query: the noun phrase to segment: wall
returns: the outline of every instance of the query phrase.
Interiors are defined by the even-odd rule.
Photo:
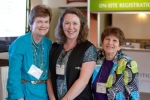
[[[72,7],[78,7],[76,6],[81,7],[87,7],[87,3],[83,2],[75,2],[67,4],[66,0],[58,0],[60,1],[56,0],[31,0],[31,8],[35,5],[39,4],[43,4],[48,5],[52,8],[66,7],[69,7],[67,6]]]
[[[42,4],[43,4],[42,0],[31,0],[31,10],[35,5]]]
[[[101,39],[100,41],[100,38],[99,40],[99,42],[98,40],[99,37],[98,37],[98,34],[100,35],[99,36],[102,35],[101,34],[107,26],[110,26],[112,22],[111,21],[111,14],[100,14],[100,16],[97,16],[97,13],[91,13],[90,18],[90,31],[91,29],[90,34],[90,40],[96,47],[100,47],[101,44]],[[100,25],[99,27],[98,26],[98,17],[100,17],[100,23],[99,21]],[[98,28],[100,32],[98,33]],[[98,42],[100,43],[100,46],[99,44],[98,46]]]
[[[141,17],[137,14],[113,14],[112,17],[112,25],[115,26],[119,27],[124,31],[125,35],[126,38],[129,39],[150,39],[150,14],[148,14],[144,17],[143,18]]]
[[[76,6],[81,7],[87,7],[87,3],[81,2],[75,2],[67,4],[67,1],[66,3],[67,0],[58,0],[60,1],[56,0],[43,0],[43,4],[46,4],[53,8],[65,7],[69,7],[67,6],[72,7],[78,7]]]
[[[112,22],[111,21],[111,14],[100,14],[100,33],[98,34],[101,34],[107,26],[110,26]],[[101,41],[101,40],[100,39],[100,41]]]
[[[97,15],[95,14],[90,14],[90,36],[89,34],[90,38],[90,40],[95,46],[99,45],[97,43],[98,38],[97,40],[97,28],[98,30],[97,21]]]
[[[61,9],[56,8],[52,8],[52,19],[50,25],[50,30],[48,34],[46,36],[50,38],[53,42],[55,41],[55,37],[54,34],[56,26],[58,22],[59,17],[61,13]]]

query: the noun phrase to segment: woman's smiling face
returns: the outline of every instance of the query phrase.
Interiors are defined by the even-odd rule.
[[[65,34],[67,38],[67,39],[76,40],[79,34],[80,30],[80,24],[81,26],[80,21],[80,20],[78,16],[75,14],[66,14],[64,18],[63,25],[63,29]]]
[[[109,55],[115,56],[117,52],[121,49],[122,46],[120,46],[119,41],[120,40],[116,37],[112,35],[108,35],[110,36],[106,36],[103,41],[102,46],[104,50],[106,55],[108,54]]]

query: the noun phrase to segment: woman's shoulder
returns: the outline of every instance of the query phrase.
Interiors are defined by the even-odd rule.
[[[62,44],[57,43],[59,42],[54,42],[53,41],[52,46],[56,47],[57,46],[64,45]]]
[[[131,69],[131,66],[137,66],[137,62],[135,60],[128,56],[124,54],[122,54],[122,56],[119,61],[122,62],[120,61],[124,62],[122,61],[126,62],[127,66],[130,66]]]
[[[132,61],[133,59],[130,57],[126,55],[123,55],[122,58],[123,58],[128,62]]]
[[[11,45],[12,47],[12,45],[15,46],[13,45],[20,46],[24,46],[24,45],[27,40],[28,42],[30,38],[28,38],[29,36],[28,35],[30,34],[25,34],[21,36],[20,36],[14,41],[13,42]]]
[[[93,43],[87,40],[86,40],[82,43],[86,44],[95,45]]]
[[[78,46],[81,47],[79,46],[83,47],[87,47],[88,48],[92,45],[95,47],[90,41],[86,40],[86,41],[80,43],[79,42],[77,46]]]
[[[52,44],[52,50],[60,49],[61,51],[63,48],[63,44],[60,44],[56,42],[55,42],[53,43]]]
[[[52,44],[51,38],[50,40],[49,38],[44,36],[43,38],[46,43],[51,44]]]

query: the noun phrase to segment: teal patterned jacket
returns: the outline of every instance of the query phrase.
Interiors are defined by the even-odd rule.
[[[139,87],[138,71],[138,67],[136,61],[132,60],[132,59],[121,52],[118,52],[118,53],[113,61],[113,66],[108,77],[106,84],[106,91],[108,98],[108,100],[140,100],[139,93]],[[99,50],[98,52],[98,56],[97,63],[95,67],[94,72],[92,78],[92,84],[96,78],[97,74],[98,76],[98,72],[99,72],[104,59],[105,59],[105,56],[103,54],[103,50]]]

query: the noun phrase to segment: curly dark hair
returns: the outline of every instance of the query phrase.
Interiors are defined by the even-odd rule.
[[[49,16],[49,21],[51,21],[52,15],[52,13],[51,8],[45,5],[41,4],[42,5],[37,5],[30,11],[29,18],[29,24],[32,25],[36,17],[44,17]]]
[[[122,46],[124,44],[125,40],[124,32],[119,28],[117,27],[107,26],[109,27],[105,27],[107,28],[102,32],[101,36],[101,40],[102,44],[105,38],[106,37],[112,35],[118,38],[119,40],[119,45]]]
[[[73,7],[69,7],[67,8],[66,8],[60,17],[58,21],[58,23],[56,27],[55,32],[56,41],[60,44],[64,44],[66,42],[67,38],[65,34],[63,28],[63,24],[62,26],[64,19],[65,15],[68,14],[74,14],[78,16],[80,20],[80,26],[81,24],[79,34],[77,39],[77,43],[80,43],[85,41],[85,39],[86,41],[88,36],[89,30],[87,23],[87,19],[86,18],[79,9]]]

